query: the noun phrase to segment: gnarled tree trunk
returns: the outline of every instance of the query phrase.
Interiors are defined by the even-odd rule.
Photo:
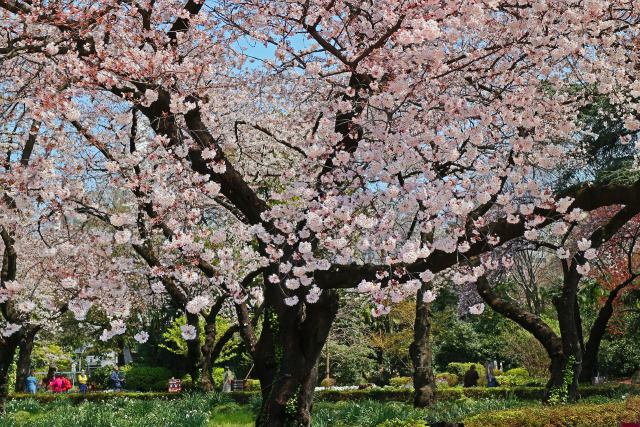
[[[311,422],[311,411],[313,394],[317,379],[317,363],[338,309],[338,296],[336,291],[325,290],[316,304],[299,304],[293,307],[289,307],[283,304],[281,294],[277,292],[275,287],[268,287],[265,293],[265,312],[262,332],[256,347],[255,359],[256,365],[256,372],[260,380],[263,400],[261,410],[255,425],[262,427],[301,426],[309,426]]]
[[[40,328],[36,326],[31,327],[25,327],[25,329],[20,335],[20,339],[18,345],[19,351],[17,363],[15,390],[17,392],[25,392],[25,380],[29,375],[31,368],[31,358],[35,342],[36,336]]]
[[[199,315],[186,312],[187,324],[196,327],[196,334],[195,338],[191,340],[187,340],[186,371],[191,377],[192,380],[195,384],[199,379],[199,372],[202,359],[202,355],[200,343],[199,320]]]
[[[432,350],[430,338],[431,325],[429,317],[429,304],[424,301],[424,293],[427,289],[424,283],[422,287],[418,293],[416,299],[416,314],[414,326],[414,339],[409,349],[414,369],[413,375],[414,395],[414,406],[420,408],[429,406],[435,402],[435,394],[436,388],[433,371],[432,360]]]
[[[575,402],[578,398],[578,380],[582,366],[582,357],[581,334],[578,309],[576,302],[578,284],[580,277],[574,267],[564,268],[564,283],[560,295],[553,298],[553,303],[555,307],[561,333],[561,337],[564,357],[561,363],[551,363],[555,370],[552,370],[552,378],[554,381],[554,387],[558,386],[558,377],[562,377],[561,387],[566,387],[567,399],[571,402]],[[567,373],[567,379],[564,378],[567,369],[571,369],[572,373]],[[562,371],[557,371],[562,367]]]
[[[476,283],[476,287],[479,294],[488,305],[497,312],[515,322],[533,335],[544,347],[551,361],[550,366],[550,377],[545,392],[545,400],[549,399],[552,390],[563,386],[563,375],[566,364],[566,357],[562,339],[538,316],[520,307],[514,303],[505,299],[499,297],[493,290],[485,277],[480,277]],[[571,312],[571,318],[574,319],[573,312]]]
[[[12,336],[4,339],[4,341],[0,341],[0,414],[5,413],[5,406],[9,391],[8,389],[9,377],[9,370],[14,358],[18,345],[18,338],[16,334]]]
[[[205,339],[202,348],[201,366],[200,375],[200,389],[204,392],[208,392],[213,390],[214,386],[212,374],[213,364],[212,355],[214,347],[216,343],[216,326],[215,321],[211,322],[207,322],[205,325]]]
[[[632,276],[611,290],[604,304],[600,309],[590,331],[588,340],[585,347],[582,370],[580,376],[580,382],[589,383],[593,377],[597,375],[598,371],[598,357],[600,346],[606,332],[608,323],[614,311],[614,302],[622,290],[634,281],[637,277],[633,274]]]

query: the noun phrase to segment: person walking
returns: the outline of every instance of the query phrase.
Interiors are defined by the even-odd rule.
[[[479,375],[476,369],[476,365],[471,365],[470,368],[465,374],[463,378],[463,385],[465,388],[477,386],[479,378]]]
[[[36,394],[38,381],[36,377],[35,376],[35,372],[32,370],[29,375],[25,380],[25,383],[26,391],[31,394]]]
[[[110,377],[110,383],[112,388],[116,391],[121,391],[122,387],[122,380],[119,373],[119,367],[116,365],[114,365]]]
[[[223,387],[222,392],[227,393],[232,391],[232,384],[235,379],[235,376],[228,366],[225,366],[225,371],[223,377]]]
[[[496,379],[494,371],[494,363],[490,361],[486,363],[485,367],[486,373],[487,387],[497,387],[498,385],[497,379]]]
[[[86,374],[85,370],[81,370],[77,377],[79,388],[80,393],[85,394],[86,394],[87,390],[87,384],[88,378]]]

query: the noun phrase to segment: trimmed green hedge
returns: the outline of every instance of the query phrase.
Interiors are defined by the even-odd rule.
[[[33,399],[41,403],[46,403],[58,400],[70,400],[75,403],[79,403],[85,401],[93,402],[110,400],[117,398],[127,398],[139,400],[170,399],[175,399],[180,397],[180,393],[156,392],[90,392],[84,395],[79,393],[62,393],[58,394],[48,393],[38,393],[34,395],[26,393],[22,393],[10,394],[9,400],[27,399]]]
[[[461,399],[465,397],[476,399],[501,398],[514,398],[522,400],[542,400],[544,393],[544,387],[499,387],[491,388],[475,387],[471,388],[453,387],[436,389],[437,399],[441,401],[449,401]],[[372,400],[379,401],[392,401],[411,402],[413,398],[413,389],[409,388],[373,388],[358,390],[323,390],[315,393],[315,398],[319,401],[331,402]],[[18,399],[33,398],[41,402],[48,402],[58,399],[70,399],[75,402],[80,402],[84,400],[95,401],[107,400],[119,397],[126,397],[134,399],[173,399],[180,396],[180,393],[158,392],[154,393],[114,392],[90,392],[86,396],[76,393],[53,394],[45,393],[39,393],[35,395],[25,394],[11,394],[9,399]],[[640,394],[640,387],[621,384],[611,384],[613,385],[581,386],[580,391],[582,397],[601,396],[617,396],[624,393],[635,394]],[[230,392],[229,397],[238,403],[243,404],[249,403],[252,399],[260,397],[260,391]]]
[[[502,387],[486,388],[478,387],[470,388],[454,387],[448,388],[438,388],[436,394],[439,401],[449,401],[461,399],[465,397],[476,399],[501,398],[505,399],[512,398],[523,400],[532,400],[541,401],[544,396],[544,387]],[[335,402],[344,401],[359,401],[366,400],[411,402],[413,398],[413,390],[409,388],[374,388],[359,390],[323,390],[315,393],[315,399],[319,401]],[[582,397],[601,396],[615,396],[625,393],[640,394],[640,387],[635,387],[622,384],[615,385],[584,386],[580,388]],[[258,392],[235,392],[230,395],[239,403],[248,403],[252,396],[258,396]]]
[[[168,382],[172,375],[171,371],[163,367],[139,366],[133,365],[128,371],[126,375],[126,388],[131,390],[147,392],[149,391],[156,392],[166,391],[168,388]]]
[[[616,426],[623,422],[640,422],[640,397],[633,397],[624,402],[619,403],[566,405],[551,407],[528,407],[523,409],[495,411],[476,415],[463,420],[465,427],[500,427],[504,426],[517,427],[607,427]]]

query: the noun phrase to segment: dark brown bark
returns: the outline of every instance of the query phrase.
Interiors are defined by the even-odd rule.
[[[212,372],[213,365],[212,354],[216,341],[216,329],[215,320],[211,323],[207,321],[204,332],[205,338],[202,348],[202,355],[200,365],[201,365],[200,376],[200,389],[204,392],[212,391],[214,387]]]
[[[186,364],[185,370],[191,377],[195,384],[199,379],[199,374],[202,357],[200,342],[199,319],[199,314],[193,314],[186,312],[187,324],[196,327],[196,338],[186,341],[187,345]]]
[[[499,297],[493,290],[485,277],[481,277],[476,283],[476,287],[478,292],[485,302],[494,310],[515,322],[533,335],[542,345],[545,349],[551,361],[549,369],[550,371],[550,377],[546,387],[545,398],[549,397],[551,389],[563,386],[563,374],[566,363],[562,340],[539,316],[527,311],[514,303],[505,299]]]
[[[39,331],[40,327],[25,327],[23,332],[20,335],[20,339],[18,345],[19,351],[17,363],[15,390],[17,392],[25,392],[25,380],[29,375],[31,368],[31,358],[35,342],[36,335]]]
[[[205,338],[201,353],[200,389],[205,392],[212,391],[214,388],[212,373],[213,366],[222,351],[224,347],[238,330],[238,325],[234,325],[229,328],[218,338],[217,336],[216,320],[219,313],[223,306],[226,297],[223,296],[218,299],[205,318]]]
[[[15,333],[13,336],[0,341],[0,414],[5,413],[5,406],[9,391],[8,389],[9,375],[9,370],[14,358],[18,345],[18,339]]]
[[[338,309],[338,294],[334,291],[324,291],[317,303],[306,305],[302,303],[290,308],[282,303],[282,296],[275,287],[267,287],[265,294],[266,307],[263,325],[263,330],[256,348],[256,373],[261,383],[263,403],[255,426],[279,427],[284,426],[309,426],[311,421],[311,410],[313,394],[317,379],[317,363]]]
[[[432,363],[432,350],[430,337],[431,325],[429,315],[429,304],[425,302],[423,296],[428,287],[424,283],[416,298],[416,313],[414,327],[414,340],[410,346],[409,351],[413,365],[414,407],[421,408],[429,406],[435,402],[435,394],[436,388]]]
[[[577,320],[579,315],[576,311],[578,308],[576,303],[578,284],[581,276],[576,272],[575,265],[571,267],[564,266],[564,283],[560,294],[552,299],[555,307],[560,328],[564,359],[563,366],[563,371],[566,369],[569,358],[573,358],[573,373],[571,382],[567,384],[560,383],[567,387],[567,399],[571,402],[577,401],[578,395],[578,381],[582,365],[582,349],[580,343],[580,337],[581,333]],[[559,375],[563,376],[563,372],[553,372],[552,375],[554,379]],[[559,369],[558,365],[555,369]]]
[[[583,361],[583,365],[580,377],[580,382],[586,383],[591,382],[592,378],[598,374],[598,357],[600,346],[606,332],[608,323],[614,311],[613,305],[616,299],[622,290],[632,283],[636,277],[634,274],[630,279],[626,280],[611,290],[604,304],[600,309],[596,318],[590,330],[589,337],[585,347]]]

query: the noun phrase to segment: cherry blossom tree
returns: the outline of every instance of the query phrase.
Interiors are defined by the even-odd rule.
[[[625,118],[626,129],[637,130],[634,107],[635,61],[626,54],[637,49],[632,38],[638,16],[626,2],[533,2],[525,4],[493,1],[221,1],[212,4],[166,0],[131,4],[107,1],[69,5],[0,0],[4,15],[2,48],[4,81],[29,108],[29,115],[62,134],[50,147],[61,152],[83,145],[79,152],[91,154],[104,142],[80,141],[72,129],[130,128],[137,109],[149,130],[144,156],[158,157],[158,165],[143,178],[159,187],[150,196],[169,209],[175,196],[161,187],[168,182],[197,198],[212,192],[220,196],[213,200],[230,213],[253,239],[246,241],[260,260],[265,307],[260,337],[242,320],[241,331],[253,354],[264,400],[257,425],[309,424],[316,364],[338,307],[339,288],[355,288],[371,298],[374,315],[385,315],[392,304],[417,293],[416,340],[411,350],[415,366],[416,404],[423,405],[434,400],[430,361],[423,353],[428,343],[428,306],[431,275],[455,267],[461,259],[488,253],[505,242],[562,219],[570,205],[587,211],[599,206],[638,203],[627,189],[580,188],[559,196],[539,174],[548,174],[579,154],[579,110],[596,95],[606,93]],[[476,281],[494,264],[490,263],[469,270],[463,265],[451,274],[456,285]],[[215,277],[203,251],[194,255],[195,264],[207,277]],[[132,151],[112,162],[137,165],[141,158]],[[246,47],[256,42],[272,53],[260,58]],[[124,177],[123,184],[132,189],[144,184],[135,174]],[[116,232],[123,243],[135,236],[129,228]],[[289,401],[297,402],[294,415],[285,410]],[[186,242],[198,242],[197,235],[186,235]]]

